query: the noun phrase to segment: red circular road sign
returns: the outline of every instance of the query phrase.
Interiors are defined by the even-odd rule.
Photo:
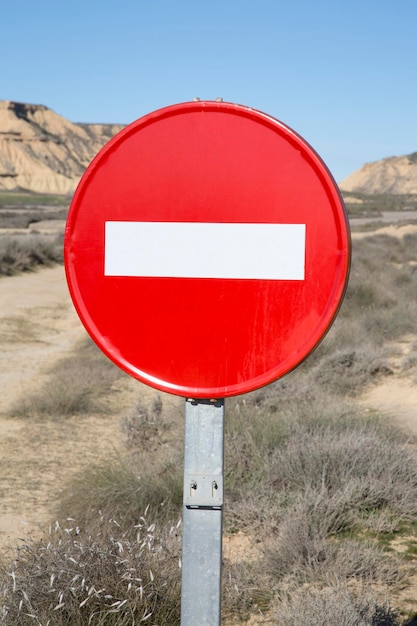
[[[222,102],[200,101],[169,106],[145,116],[122,130],[96,156],[81,179],[70,208],[65,235],[65,265],[70,292],[79,315],[88,332],[107,356],[132,376],[163,391],[198,398],[219,398],[244,393],[269,383],[293,369],[315,348],[333,321],[344,294],[350,263],[350,234],[344,205],[334,180],[319,156],[298,134],[274,118],[248,107]]]

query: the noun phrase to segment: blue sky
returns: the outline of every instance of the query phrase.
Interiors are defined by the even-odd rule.
[[[0,15],[0,99],[44,104],[73,122],[106,122],[129,123],[154,109],[195,98],[212,99],[218,97],[259,109],[283,121],[303,136],[319,152],[338,182],[367,162],[417,151],[417,48],[416,44],[417,0],[350,0],[344,3],[333,0],[242,0],[178,1],[158,0],[67,0],[25,0],[10,2],[3,0]]]

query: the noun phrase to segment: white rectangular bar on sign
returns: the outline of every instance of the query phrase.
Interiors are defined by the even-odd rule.
[[[105,223],[105,276],[196,278],[289,280],[305,280],[305,256],[306,224],[218,223],[170,222],[143,222],[109,221]]]

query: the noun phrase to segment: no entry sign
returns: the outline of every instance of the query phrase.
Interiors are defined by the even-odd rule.
[[[247,107],[223,102],[199,101],[175,105],[154,112],[129,125],[103,148],[84,173],[71,204],[65,236],[65,259],[68,284],[76,308],[91,337],[115,363],[136,378],[159,389],[187,397],[218,398],[244,393],[273,381],[298,365],[322,339],[336,314],[346,287],[350,254],[349,228],[343,202],[334,180],[319,156],[298,134],[274,118]]]

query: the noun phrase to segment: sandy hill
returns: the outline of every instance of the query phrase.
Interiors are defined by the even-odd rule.
[[[13,190],[22,189],[42,193],[67,194],[73,192],[86,167],[94,156],[109,139],[124,126],[120,125],[98,124],[79,124],[70,122],[45,106],[6,101],[0,101],[0,190]]]
[[[370,194],[417,194],[417,152],[410,155],[397,157],[390,157],[374,162],[365,164],[364,166],[350,175],[343,181],[339,185],[342,191]]]
[[[124,127],[121,125],[72,123],[45,106],[0,100],[0,190],[27,190],[40,193],[72,194],[81,176],[93,157],[114,134]],[[372,163],[368,163],[345,179],[339,185],[342,191],[370,194],[417,194],[417,152],[407,156],[391,157]]]

